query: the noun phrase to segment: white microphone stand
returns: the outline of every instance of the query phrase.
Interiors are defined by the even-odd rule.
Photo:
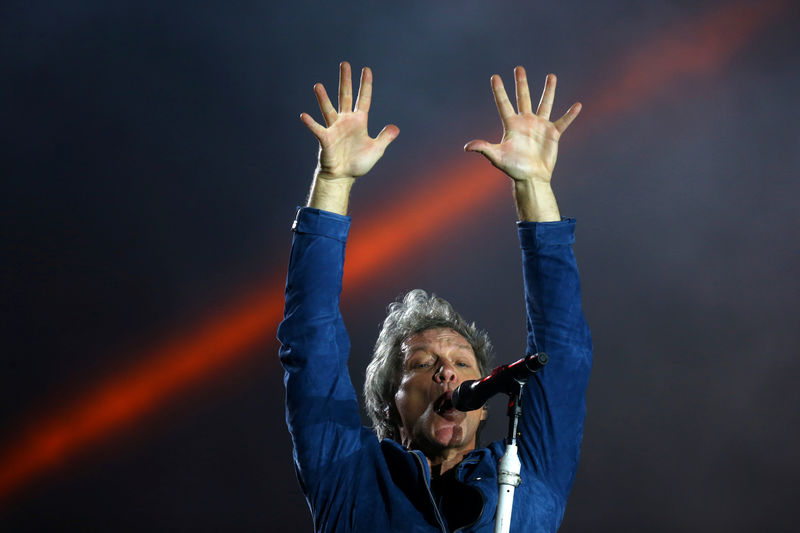
[[[522,412],[521,399],[523,389],[527,379],[523,381],[515,380],[518,385],[517,390],[509,393],[509,401],[507,413],[509,417],[509,430],[506,442],[506,450],[500,461],[498,469],[498,500],[496,512],[495,533],[509,533],[515,488],[521,483],[520,473],[521,465],[518,455],[517,440],[517,430],[519,418]]]
[[[507,412],[509,419],[508,433],[506,440],[506,450],[500,461],[498,468],[498,500],[496,512],[495,533],[509,533],[515,488],[522,482],[520,475],[521,469],[517,445],[518,425],[522,412],[522,393],[530,375],[537,372],[550,360],[546,353],[541,352],[523,359],[526,363],[523,368],[519,363],[512,364],[509,368],[516,368],[520,371],[511,374],[513,380],[508,384],[506,392],[509,396],[509,402]]]

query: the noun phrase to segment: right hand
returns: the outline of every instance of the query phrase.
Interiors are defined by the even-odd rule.
[[[367,125],[372,89],[372,74],[370,68],[366,67],[362,70],[358,98],[353,111],[352,96],[351,67],[347,61],[340,64],[339,77],[338,112],[333,106],[322,83],[315,84],[314,90],[327,127],[321,126],[307,112],[300,115],[301,120],[311,131],[319,141],[320,149],[315,181],[319,180],[349,185],[358,177],[367,173],[382,156],[386,148],[399,134],[399,128],[394,125],[387,125],[374,140],[368,135]]]

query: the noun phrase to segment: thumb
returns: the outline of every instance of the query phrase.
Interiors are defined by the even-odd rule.
[[[476,152],[480,153],[486,157],[491,162],[496,165],[499,161],[499,154],[497,149],[497,145],[494,145],[484,140],[472,140],[464,146],[464,151]]]
[[[376,138],[376,140],[379,144],[383,151],[399,134],[399,128],[393,124],[389,124],[383,128]]]
[[[301,120],[306,126],[315,136],[319,140],[323,139],[325,135],[326,129],[314,120],[309,114],[305,113],[301,113],[300,118]]]

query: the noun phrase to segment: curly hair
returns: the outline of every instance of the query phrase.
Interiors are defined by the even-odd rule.
[[[402,342],[410,336],[432,328],[450,328],[464,337],[473,349],[481,375],[486,375],[490,369],[492,345],[486,332],[478,329],[474,323],[468,323],[455,311],[450,303],[434,294],[428,295],[423,289],[413,289],[387,307],[388,313],[376,342],[372,358],[367,368],[364,394],[367,412],[379,439],[388,438],[399,442],[399,417],[393,400],[398,389],[402,372]]]

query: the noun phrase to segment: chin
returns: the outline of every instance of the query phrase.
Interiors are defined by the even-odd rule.
[[[438,430],[434,430],[433,441],[443,448],[456,447],[463,445],[464,437],[464,430],[459,426],[448,426],[450,427],[439,428]]]

